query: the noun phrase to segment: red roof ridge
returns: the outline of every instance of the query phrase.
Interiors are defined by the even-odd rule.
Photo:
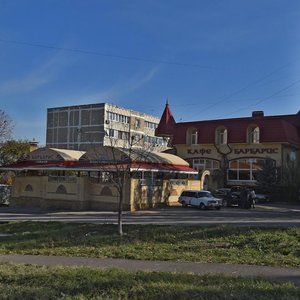
[[[249,116],[247,117],[228,118],[220,119],[210,119],[206,120],[190,121],[179,122],[176,124],[184,124],[195,123],[214,122],[218,122],[238,120],[238,121],[242,120],[246,121],[253,120],[261,119],[260,118],[252,117],[253,116]],[[295,117],[299,114],[289,114],[285,115],[277,115],[263,116],[262,119],[280,119],[284,118],[284,120],[294,125],[289,118],[291,117]]]
[[[159,123],[157,128],[156,129],[155,134],[158,136],[168,136],[173,135],[174,129],[174,128],[176,124],[175,120],[169,107],[168,100],[167,100],[165,108]]]

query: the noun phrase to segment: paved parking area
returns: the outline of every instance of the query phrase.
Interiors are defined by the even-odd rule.
[[[167,207],[131,212],[124,212],[124,224],[145,224],[196,225],[229,224],[239,226],[300,227],[300,205],[276,204],[258,204],[255,209],[244,210],[237,207],[226,207],[219,210],[200,210],[196,208],[183,208],[179,206],[173,207]],[[78,222],[107,223],[111,224],[117,222],[117,216],[116,212],[90,211],[83,211],[79,212],[73,211],[46,211],[37,209],[0,207],[0,222],[13,221],[23,221],[27,220],[38,221],[61,221]]]

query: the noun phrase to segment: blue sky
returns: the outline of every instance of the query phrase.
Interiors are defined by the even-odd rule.
[[[0,107],[15,121],[14,138],[35,139],[45,144],[46,112],[47,107],[106,102],[156,115],[161,117],[167,97],[176,121],[186,121],[249,116],[253,110],[264,110],[266,115],[293,114],[300,110],[300,20],[300,0],[170,0],[166,1],[152,0],[42,0],[0,0]],[[29,46],[28,43],[55,48]],[[75,49],[83,51],[68,51],[66,49]]]

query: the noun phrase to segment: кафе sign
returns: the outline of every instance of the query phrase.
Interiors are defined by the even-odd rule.
[[[202,155],[207,154],[211,154],[212,150],[211,152],[211,149],[207,149],[201,148],[203,149],[187,149],[187,153],[190,154],[200,154]]]
[[[234,148],[233,153],[238,155],[239,154],[275,154],[279,153],[279,149],[277,148],[243,148],[239,149],[235,149]],[[210,149],[206,149],[202,148],[200,149],[187,149],[187,154],[191,154],[192,155],[196,154],[200,154],[203,156],[204,154],[208,154],[208,155],[212,153],[212,150]]]

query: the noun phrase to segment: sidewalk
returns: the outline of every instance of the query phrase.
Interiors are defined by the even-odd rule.
[[[300,287],[300,268],[288,268],[263,266],[245,265],[241,265],[218,263],[177,262],[175,261],[149,261],[139,260],[117,259],[105,259],[78,257],[46,256],[24,255],[0,255],[0,262],[8,261],[16,263],[34,264],[38,265],[57,266],[79,266],[99,268],[119,268],[131,271],[143,270],[146,271],[164,271],[173,272],[192,273],[200,275],[221,273],[230,276],[238,277],[237,276],[253,278],[254,277],[259,277],[273,281],[286,282],[291,282]]]
[[[277,203],[259,203],[255,206],[266,210],[269,210],[285,212],[289,211],[294,212],[300,212],[300,206],[299,204],[295,204]]]

